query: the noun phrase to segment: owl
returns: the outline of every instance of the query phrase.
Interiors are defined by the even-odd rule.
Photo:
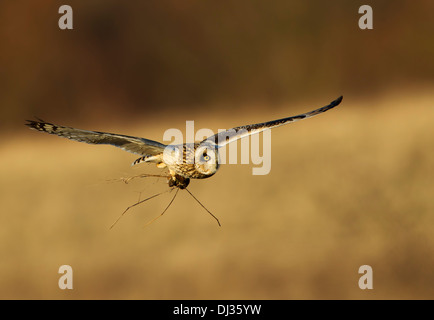
[[[133,164],[145,163],[155,163],[158,168],[167,168],[169,172],[168,179],[168,184],[170,188],[186,189],[192,179],[205,179],[214,175],[220,167],[219,149],[227,144],[244,137],[259,133],[265,130],[281,126],[320,114],[335,107],[341,103],[343,97],[341,96],[324,107],[305,113],[272,121],[236,127],[213,135],[200,142],[179,144],[180,145],[166,145],[159,142],[143,138],[119,134],[85,130],[53,124],[41,120],[35,121],[28,119],[26,125],[35,130],[81,142],[92,144],[112,145],[140,156]]]

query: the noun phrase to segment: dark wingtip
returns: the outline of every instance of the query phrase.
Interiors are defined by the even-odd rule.
[[[36,122],[32,120],[24,120],[28,122],[23,124],[27,126],[34,129],[35,125]]]
[[[335,106],[336,106],[340,104],[343,99],[343,96],[342,95],[331,103]]]
[[[37,129],[38,126],[43,123],[47,123],[44,120],[38,117],[35,117],[36,120],[24,120],[28,122],[27,123],[23,124],[31,128],[32,129]]]
[[[33,130],[48,132],[44,129],[45,124],[46,125],[50,125],[50,124],[39,118],[35,117],[38,120],[24,120],[28,122],[23,125],[29,126],[28,127]]]

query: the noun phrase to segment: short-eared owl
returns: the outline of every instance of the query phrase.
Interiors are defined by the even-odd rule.
[[[106,144],[115,146],[127,151],[141,156],[133,164],[144,162],[156,163],[158,168],[168,168],[170,176],[168,182],[169,186],[184,189],[188,186],[191,178],[196,179],[201,179],[208,178],[215,174],[219,167],[219,157],[218,148],[236,140],[241,138],[296,121],[308,118],[322,113],[340,104],[342,100],[342,96],[328,105],[313,111],[298,115],[267,122],[236,127],[211,136],[199,143],[185,143],[181,145],[167,145],[154,141],[143,138],[103,132],[82,130],[53,124],[42,121],[34,121],[28,120],[27,126],[33,129],[77,141],[92,144]]]

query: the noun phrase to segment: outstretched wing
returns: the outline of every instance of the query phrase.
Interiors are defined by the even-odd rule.
[[[244,137],[261,132],[265,130],[277,127],[293,122],[315,116],[335,107],[335,106],[339,105],[343,98],[342,96],[332,102],[328,105],[320,108],[319,109],[302,114],[294,116],[271,121],[262,123],[248,125],[236,127],[219,133],[209,137],[202,142],[206,141],[216,145],[216,146],[221,147],[229,143]]]
[[[156,155],[164,152],[165,145],[158,142],[142,138],[124,135],[102,132],[77,129],[53,124],[42,121],[37,121],[27,120],[26,125],[35,130],[55,135],[77,141],[92,144],[103,144],[115,146],[132,153],[142,155]]]

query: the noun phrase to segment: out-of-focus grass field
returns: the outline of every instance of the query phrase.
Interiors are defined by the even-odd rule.
[[[222,228],[184,191],[180,191],[172,206],[161,219],[145,228],[144,224],[159,214],[169,202],[171,195],[166,194],[130,210],[111,231],[109,226],[127,206],[142,198],[167,189],[164,179],[137,179],[128,184],[106,180],[158,171],[153,165],[128,166],[137,157],[109,146],[92,146],[31,131],[23,126],[21,133],[3,140],[0,149],[1,192],[0,265],[0,298],[169,299],[295,299],[434,298],[434,173],[433,169],[434,149],[434,95],[432,90],[414,92],[399,90],[379,96],[360,100],[346,95],[341,106],[320,116],[272,131],[272,169],[268,176],[252,176],[252,165],[224,165],[214,177],[204,180],[193,180],[189,188],[221,221]],[[229,118],[209,119],[206,112],[197,112],[196,128],[207,127],[214,130],[277,118],[320,107],[336,97],[325,100],[310,100],[296,107],[283,105],[271,113],[257,108],[253,114],[235,110]],[[160,141],[168,125],[184,128],[186,119],[151,121],[137,119],[132,127],[101,125],[86,128],[141,136]],[[58,268],[64,264],[72,265],[74,273],[74,289],[62,291],[58,287]],[[360,290],[358,268],[366,264],[372,266],[374,273],[374,290]]]

